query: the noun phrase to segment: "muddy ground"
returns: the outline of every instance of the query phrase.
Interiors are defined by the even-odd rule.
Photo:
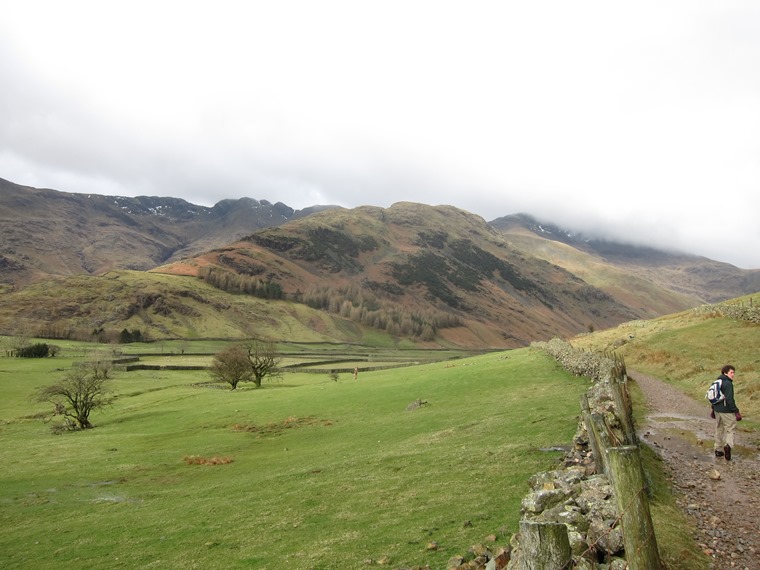
[[[731,462],[714,456],[713,446],[714,420],[709,417],[710,407],[706,401],[699,402],[679,392],[660,380],[636,372],[628,371],[629,378],[640,386],[645,396],[649,410],[645,421],[637,428],[642,441],[652,447],[665,462],[680,507],[685,511],[695,527],[695,538],[700,548],[712,558],[714,570],[742,569],[760,570],[760,436],[744,431],[740,421]],[[736,401],[741,410],[741,401],[739,393]]]

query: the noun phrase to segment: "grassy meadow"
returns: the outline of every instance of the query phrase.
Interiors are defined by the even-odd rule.
[[[0,380],[5,394],[0,403],[0,524],[0,568],[160,568],[353,569],[381,563],[391,567],[422,565],[445,569],[447,559],[494,534],[504,543],[518,527],[520,505],[531,474],[554,467],[561,454],[547,448],[569,444],[577,425],[580,395],[589,387],[587,381],[567,375],[547,354],[529,348],[358,374],[341,374],[336,383],[325,374],[289,373],[257,390],[245,383],[235,391],[198,385],[210,381],[204,371],[144,370],[118,373],[112,382],[118,397],[112,406],[92,413],[93,430],[52,435],[48,405],[31,402],[30,395],[37,386],[50,384],[87,352],[83,345],[70,345],[53,359],[0,358]],[[219,345],[175,347],[153,343],[153,351],[186,352],[187,360],[200,359],[191,353],[213,352]],[[420,397],[429,404],[410,412],[406,407]],[[426,549],[435,540],[438,550]]]

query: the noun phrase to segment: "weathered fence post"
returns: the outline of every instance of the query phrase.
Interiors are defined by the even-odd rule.
[[[616,408],[616,414],[620,422],[626,445],[636,445],[638,441],[635,431],[632,416],[632,409],[625,373],[618,370],[617,377],[611,380],[610,385]]]
[[[621,518],[627,566],[630,570],[658,570],[662,568],[650,512],[644,474],[639,446],[623,446],[610,448],[607,454],[617,505]]]
[[[590,422],[596,449],[595,456],[596,471],[599,473],[609,474],[608,459],[606,451],[614,445],[611,436],[610,431],[603,414],[599,413],[590,413]]]
[[[566,525],[562,523],[527,521],[520,521],[521,538],[520,543],[520,570],[562,570],[571,568],[572,554]]]

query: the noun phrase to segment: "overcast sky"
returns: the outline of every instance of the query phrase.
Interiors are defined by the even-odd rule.
[[[21,184],[79,193],[170,196],[209,206],[222,199],[248,197],[284,203],[296,209],[318,204],[389,206],[398,201],[453,205],[490,219],[521,212],[565,226],[606,232],[618,239],[687,251],[746,268],[760,268],[760,1],[526,1],[369,0],[163,1],[0,0],[0,177]]]

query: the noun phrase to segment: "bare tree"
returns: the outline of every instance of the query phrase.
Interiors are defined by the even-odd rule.
[[[110,355],[106,353],[106,351],[99,350],[93,352],[88,355],[83,367],[88,369],[94,377],[105,380],[109,379],[114,371],[114,363],[113,359],[119,355],[113,350]]]
[[[257,388],[261,387],[261,383],[264,377],[268,376],[272,379],[280,376],[280,372],[278,368],[280,362],[280,358],[277,349],[273,342],[259,339],[254,339],[245,345],[248,356],[249,364],[253,373],[253,381]]]
[[[278,368],[280,359],[274,343],[258,339],[255,339],[247,343],[230,345],[215,354],[209,374],[218,381],[229,383],[233,391],[240,382],[252,381],[257,388],[261,387],[262,380],[266,377],[275,378],[280,375]]]
[[[13,354],[17,355],[26,348],[31,345],[30,336],[24,332],[17,332],[12,340]]]
[[[254,373],[252,369],[248,356],[248,350],[242,345],[241,344],[230,345],[215,354],[209,373],[215,380],[231,384],[231,389],[235,390],[239,382],[244,381],[251,381]]]
[[[39,388],[36,393],[36,400],[40,402],[51,402],[54,406],[56,415],[61,415],[77,429],[88,429],[94,427],[89,420],[90,413],[111,403],[114,398],[109,395],[109,378],[98,369],[87,365],[82,365],[71,369],[64,378],[51,385]]]

